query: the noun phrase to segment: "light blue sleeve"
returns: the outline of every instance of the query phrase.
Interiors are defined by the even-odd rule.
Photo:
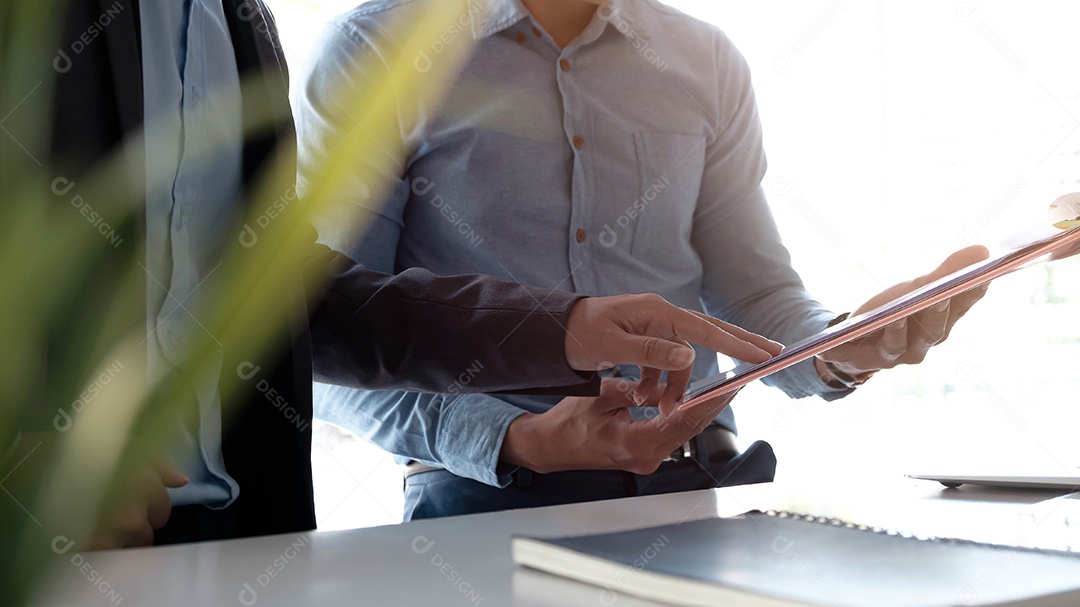
[[[694,219],[692,239],[703,265],[702,305],[707,313],[785,344],[795,343],[824,329],[834,314],[810,297],[792,265],[790,255],[783,243],[761,186],[766,169],[761,127],[747,63],[727,38],[719,34],[715,68],[719,104],[714,115],[725,117],[707,146],[701,191]],[[791,397],[798,398],[819,394],[829,398],[848,393],[830,388],[821,381],[810,359],[766,378],[765,383],[781,389]]]
[[[331,196],[334,204],[313,222],[319,233],[320,242],[348,255],[371,269],[392,273],[394,255],[409,193],[408,184],[401,174],[405,145],[393,96],[387,96],[380,105],[380,116],[390,115],[390,124],[380,131],[377,153],[348,156],[351,146],[371,147],[368,129],[354,104],[371,97],[370,91],[385,81],[386,69],[374,51],[373,41],[362,30],[338,18],[331,22],[321,36],[301,77],[301,84],[293,100],[298,152],[297,190],[301,199],[318,183],[328,167],[356,167],[356,170],[339,171],[335,176],[340,182]],[[364,232],[368,240],[367,257],[353,247]]]
[[[355,432],[362,438],[399,457],[441,467],[457,475],[498,487],[508,486],[515,468],[499,464],[498,459],[505,433],[511,422],[525,411],[491,396],[479,394],[423,394],[395,391],[370,392],[326,384],[316,383],[314,387],[315,417],[338,424]]]
[[[455,474],[499,487],[508,485],[513,468],[499,465],[498,458],[509,423],[526,411],[494,397],[480,394],[424,394],[395,391],[367,391],[316,383],[314,387],[314,416],[339,424],[396,456],[446,468]],[[335,155],[344,137],[361,132],[360,118],[346,108],[346,100],[377,80],[369,71],[380,69],[374,25],[365,28],[363,20],[344,21],[340,19],[331,23],[314,53],[315,59],[307,68],[300,91],[294,100],[299,152],[298,186],[302,197],[324,162],[341,162]],[[389,154],[410,148],[407,142],[380,142],[388,153],[374,158],[348,159],[348,162],[365,163],[382,175],[389,185],[385,195],[374,196],[370,185],[354,177],[342,190],[341,203],[332,212],[315,221],[322,242],[375,271],[396,273],[396,250],[404,224],[405,209],[411,194],[407,178],[401,173],[407,159],[387,164]]]

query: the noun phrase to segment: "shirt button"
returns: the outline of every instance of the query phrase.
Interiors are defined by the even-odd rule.
[[[573,147],[578,150],[582,149],[585,144],[585,138],[579,135],[575,135],[572,140]]]
[[[583,243],[586,237],[586,232],[582,229],[577,229],[575,236],[577,243]]]
[[[562,70],[565,71],[570,71],[570,62],[566,59],[564,58],[559,61],[559,65]]]
[[[518,43],[523,43],[525,42],[527,38],[526,34],[522,32],[518,32],[515,38]]]

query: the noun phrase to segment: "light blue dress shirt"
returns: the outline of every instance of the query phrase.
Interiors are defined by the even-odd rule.
[[[242,179],[239,80],[232,44],[221,0],[156,0],[139,3],[140,12],[146,133],[148,332],[149,373],[160,373],[182,360],[192,335],[201,330],[199,289],[216,271],[223,233],[236,207]],[[237,484],[226,472],[221,449],[221,413],[217,374],[194,379],[190,386],[191,409],[199,412],[197,422],[177,423],[176,434],[167,451],[170,460],[192,480],[185,487],[168,490],[174,506],[200,504],[223,509],[240,493]]]
[[[788,344],[822,330],[833,315],[808,296],[782,244],[760,184],[767,166],[748,65],[723,32],[653,0],[618,0],[601,6],[583,33],[561,50],[518,0],[489,0],[489,13],[465,15],[441,40],[444,45],[471,35],[478,47],[436,114],[412,100],[386,93],[384,103],[396,104],[399,117],[418,115],[418,123],[398,123],[401,141],[382,142],[385,150],[414,150],[406,159],[364,158],[395,178],[395,188],[385,200],[372,199],[358,180],[336,214],[319,225],[322,239],[375,271],[396,272],[418,265],[439,274],[484,273],[535,285],[595,295],[654,292],[683,307],[697,309]],[[397,456],[447,468],[455,474],[504,487],[513,469],[497,463],[506,428],[522,411],[544,412],[559,400],[547,397],[462,395],[458,385],[446,386],[446,395],[363,391],[316,384],[315,415],[342,424]],[[357,131],[359,118],[340,104],[338,92],[364,91],[380,69],[365,63],[393,42],[388,25],[409,21],[409,14],[435,0],[385,0],[366,3],[334,20],[325,34],[296,103],[300,151],[300,183],[333,150],[342,134]],[[828,392],[809,361],[766,379],[795,398]],[[717,372],[716,356],[699,348],[693,378]],[[361,238],[349,239],[341,227],[358,219],[368,225]],[[716,422],[735,430],[730,408]]]

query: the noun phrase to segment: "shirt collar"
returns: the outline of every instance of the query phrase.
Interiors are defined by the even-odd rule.
[[[625,35],[632,31],[638,38],[649,39],[649,32],[641,24],[641,16],[638,9],[643,0],[612,0],[598,7],[596,17],[611,25],[618,31]]]
[[[519,0],[468,0],[473,39],[478,40],[495,34],[531,16],[528,10]],[[645,39],[649,38],[648,32],[640,26],[640,16],[637,11],[636,2],[641,0],[613,0],[599,6],[595,17],[611,25],[624,34],[632,30],[637,36]]]
[[[493,35],[530,16],[529,12],[519,0],[469,0],[469,11],[472,18],[472,32],[474,40],[479,40]]]

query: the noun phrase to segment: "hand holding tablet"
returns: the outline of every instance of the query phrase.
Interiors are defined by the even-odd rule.
[[[1056,200],[1051,209],[1055,221],[1054,228],[1045,230],[1041,236],[1022,245],[986,258],[986,250],[978,246],[962,250],[953,255],[935,271],[922,278],[890,288],[868,302],[847,319],[805,340],[787,346],[782,353],[762,363],[743,365],[729,371],[695,382],[688,387],[682,409],[696,406],[811,357],[837,349],[842,356],[846,351],[837,348],[883,329],[873,346],[878,349],[878,356],[900,351],[906,354],[912,338],[925,342],[946,336],[955,320],[983,295],[974,290],[999,277],[1045,258],[1058,259],[1080,252],[1080,194],[1069,194]],[[927,310],[930,316],[938,315],[931,328],[926,313],[898,326],[892,324]],[[835,353],[823,355],[823,359],[842,358]],[[862,346],[858,343],[845,347],[850,351]],[[920,360],[918,344],[912,355]],[[897,363],[911,362],[905,358]],[[962,294],[968,294],[958,299],[952,299]]]

